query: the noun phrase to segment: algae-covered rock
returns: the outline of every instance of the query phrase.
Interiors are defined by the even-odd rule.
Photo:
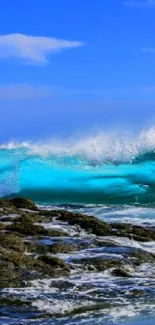
[[[34,236],[38,235],[56,237],[63,237],[67,235],[65,232],[53,229],[46,229],[41,225],[34,224],[31,219],[31,216],[24,215],[24,216],[18,218],[11,224],[6,226],[7,231],[11,231],[21,235],[30,236]],[[35,220],[37,220],[38,215]]]
[[[40,235],[48,236],[49,235],[49,231],[44,228],[43,226],[39,225],[35,225],[31,222],[30,221],[26,222],[25,220],[22,222],[16,222],[16,221],[10,225],[9,225],[5,228],[9,231],[12,231],[20,234],[29,236]]]
[[[133,297],[142,297],[146,295],[146,294],[145,290],[141,289],[135,289],[137,288],[130,290],[129,294]]]
[[[18,222],[25,222],[23,223],[31,222],[35,223],[50,222],[52,221],[52,219],[46,216],[40,215],[36,213],[24,212],[26,213],[22,213],[19,217],[15,218],[15,221]]]
[[[3,209],[7,209],[5,208],[12,209],[10,208],[14,209],[15,207],[11,201],[7,199],[0,199],[0,208]]]
[[[136,265],[137,266],[138,266],[143,263],[155,263],[155,255],[146,251],[145,251],[141,249],[134,248],[130,248],[130,250],[125,254],[124,255],[125,258],[130,258],[132,262],[132,264]]]
[[[119,243],[113,241],[109,239],[108,239],[105,238],[101,240],[99,239],[94,240],[93,244],[95,248],[96,247],[101,247],[112,248],[119,247]]]
[[[0,231],[4,229],[4,224],[2,223],[0,223]]]
[[[114,230],[115,228],[115,235],[122,237],[128,237],[128,238],[143,242],[146,241],[155,240],[155,231],[151,229],[151,228],[134,225],[121,223],[112,223],[111,225]]]
[[[4,233],[0,235],[0,246],[4,247],[8,249],[12,249],[16,251],[23,252],[26,248],[26,247],[22,239],[14,234],[8,233]]]
[[[61,254],[65,253],[68,253],[76,251],[78,247],[77,246],[77,245],[70,243],[63,242],[61,243],[56,243],[49,247],[51,248],[49,249],[52,254],[63,253]]]
[[[26,249],[29,253],[33,253],[41,255],[42,254],[47,254],[49,251],[49,246],[39,243],[33,242],[29,241],[31,242],[25,242]]]
[[[53,268],[56,268],[56,273],[58,270],[62,270],[63,271],[62,275],[69,275],[70,271],[69,267],[64,261],[59,258],[50,256],[51,255],[43,255],[38,258],[40,261]]]
[[[20,286],[23,281],[28,281],[34,279],[45,278],[49,276],[52,277],[56,277],[69,275],[70,270],[66,263],[60,259],[56,258],[48,257],[46,254],[41,257],[37,258],[30,256],[28,256],[20,252],[15,252],[15,251],[0,247],[0,287],[6,286],[4,287],[16,286],[16,285]]]
[[[38,211],[38,208],[35,203],[31,200],[26,198],[16,197],[9,200],[9,202],[15,206],[17,208],[19,208],[31,210]]]
[[[85,215],[78,214],[74,214],[70,212],[62,211],[58,212],[61,214],[58,218],[58,220],[65,221],[66,221],[71,225],[78,225],[82,228],[98,236],[104,236],[111,235],[112,233],[112,227],[107,223],[103,222],[99,220],[94,217]]]
[[[101,272],[111,268],[121,267],[123,264],[123,262],[119,260],[113,259],[106,259],[102,257],[101,258],[95,257],[93,257],[91,258],[74,259],[73,258],[72,263],[77,264],[82,264],[80,265],[84,267],[84,269],[91,271]]]
[[[17,284],[17,277],[18,277],[16,272],[15,267],[13,264],[13,263],[7,261],[3,261],[0,256],[0,288],[8,287],[12,287],[16,285],[19,285],[19,283]]]
[[[111,236],[122,236],[135,239],[142,241],[155,240],[155,230],[145,227],[141,227],[129,224],[114,223],[110,224],[101,221],[94,217],[61,210],[54,211],[43,210],[39,209],[31,200],[22,198],[13,198],[15,199],[0,200],[1,217],[0,228],[0,287],[21,287],[31,285],[30,281],[34,279],[53,278],[70,275],[70,268],[90,272],[103,272],[110,269],[111,274],[116,277],[128,277],[132,276],[130,266],[134,270],[143,263],[155,263],[155,255],[140,249],[133,247],[119,247],[119,243],[115,242]],[[52,254],[67,254],[92,247],[93,254],[99,252],[98,257],[91,255],[91,250],[85,255],[90,257],[81,258],[80,254],[71,254],[68,264],[56,256],[52,256]],[[68,229],[66,232],[56,229],[58,220],[63,222]],[[88,233],[97,235],[84,238],[79,236],[82,227]],[[76,227],[70,227],[75,224],[79,230],[78,234],[69,230]],[[59,237],[73,236],[72,241],[67,238],[61,238]],[[133,292],[133,297],[142,294]],[[44,239],[41,244],[38,239]],[[44,225],[47,221],[51,225]],[[49,245],[45,245],[46,241]],[[9,224],[5,223],[7,220]]]

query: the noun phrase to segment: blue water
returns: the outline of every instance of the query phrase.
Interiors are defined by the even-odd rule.
[[[0,196],[5,196],[14,194],[23,195],[31,198],[38,202],[51,203],[87,203],[122,204],[154,204],[155,200],[155,133],[154,128],[135,137],[116,138],[113,136],[100,135],[95,137],[83,139],[66,143],[55,142],[41,143],[33,144],[35,143],[9,144],[0,146]]]

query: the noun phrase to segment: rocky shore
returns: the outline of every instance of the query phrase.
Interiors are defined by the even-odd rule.
[[[142,227],[129,224],[119,223],[109,223],[103,222],[94,217],[62,210],[45,210],[38,207],[30,200],[23,198],[15,198],[13,199],[0,199],[0,288],[17,288],[30,287],[33,280],[65,277],[65,282],[59,282],[62,286],[66,285],[66,280],[71,274],[77,270],[88,273],[95,272],[103,272],[107,270],[112,276],[120,278],[132,277],[137,268],[144,263],[148,263],[153,266],[155,262],[155,255],[140,248],[132,247],[123,247],[113,239],[118,238],[126,238],[141,243],[155,240],[155,229],[148,227]],[[133,290],[132,294],[135,296],[145,294],[144,290]],[[100,254],[104,252],[107,254]]]

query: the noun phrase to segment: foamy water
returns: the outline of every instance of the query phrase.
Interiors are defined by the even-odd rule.
[[[102,221],[111,222],[122,222],[151,227],[155,228],[155,127],[135,135],[129,134],[124,135],[102,132],[96,136],[91,136],[83,138],[59,142],[53,139],[45,143],[34,143],[30,142],[12,143],[0,146],[0,196],[16,194],[29,197],[35,200],[41,207],[49,209],[65,209],[90,215],[94,215]],[[32,281],[31,286],[27,288],[4,289],[0,291],[0,297],[7,298],[12,301],[21,300],[23,305],[11,304],[8,309],[5,305],[1,308],[0,325],[30,324],[43,325],[96,324],[154,325],[155,307],[155,264],[143,263],[134,270],[128,262],[126,266],[131,276],[124,278],[113,277],[111,269],[101,272],[89,271],[78,263],[83,258],[116,258],[122,260],[124,252],[133,249],[141,249],[142,251],[155,254],[155,242],[151,241],[142,243],[131,239],[112,236],[105,239],[114,247],[98,247],[84,248],[77,252],[57,255],[71,266],[71,275],[66,278]],[[43,226],[48,229],[63,230],[66,234],[65,240],[72,243],[89,242],[96,237],[88,233],[77,226],[69,226],[65,223],[55,220],[51,223],[44,223]],[[48,245],[59,240],[55,238],[46,238],[42,241]],[[144,294],[136,297],[132,294],[134,290],[142,290]],[[105,238],[97,238],[104,242]],[[17,216],[12,215],[12,219]]]

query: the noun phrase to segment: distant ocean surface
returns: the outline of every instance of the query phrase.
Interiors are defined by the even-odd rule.
[[[155,129],[151,128],[136,135],[118,136],[112,134],[101,133],[94,137],[89,136],[78,140],[60,141],[53,140],[46,142],[30,142],[1,144],[0,149],[0,196],[5,197],[15,195],[29,197],[41,206],[52,209],[66,209],[94,215],[104,221],[124,222],[145,225],[155,227]],[[118,291],[118,306],[110,309],[103,313],[98,312],[91,315],[67,318],[34,321],[20,319],[20,310],[18,319],[1,319],[0,324],[40,324],[45,325],[60,324],[77,324],[81,325],[85,324],[92,325],[100,324],[107,325],[117,324],[128,325],[154,325],[155,313],[155,269],[150,270],[147,265],[131,279],[114,281],[108,274],[105,278],[100,274],[92,276],[92,279],[73,277],[72,281],[80,284],[91,283],[102,289]],[[51,290],[45,282],[40,288],[42,293],[37,298],[37,308],[50,313],[51,303],[50,296]],[[139,298],[135,301],[127,298],[122,300],[121,291],[127,292],[138,285],[144,290],[150,291],[150,298]],[[141,244],[130,240],[121,239],[120,245],[125,247],[137,244],[141,248],[155,254],[155,241]],[[71,301],[66,299],[61,301],[54,292],[55,306],[60,312],[70,307]],[[36,295],[37,286],[28,292],[24,288],[24,292],[20,289],[17,294],[16,289],[11,289],[11,294],[28,295],[32,300]]]

